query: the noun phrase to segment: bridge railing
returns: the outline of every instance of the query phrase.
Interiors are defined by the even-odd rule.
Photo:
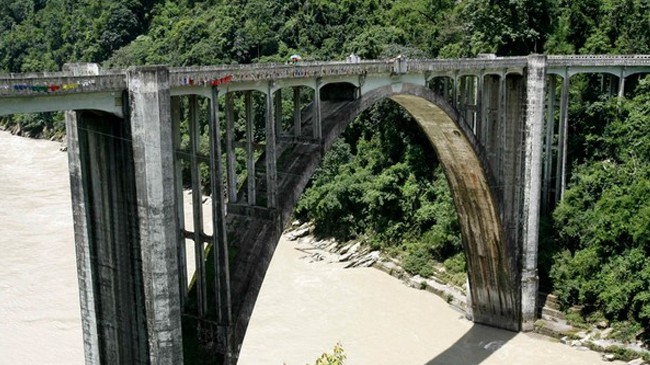
[[[68,73],[62,72],[56,72],[41,76],[37,74],[13,74],[15,77],[6,77],[6,75],[0,75],[0,96],[19,96],[47,94],[60,94],[97,92],[118,91],[126,89],[125,75],[115,72],[111,72],[103,74],[90,76],[72,76]]]
[[[217,85],[227,82],[235,82],[268,80],[290,78],[308,78],[341,75],[351,75],[367,73],[392,73],[393,65],[392,60],[374,60],[349,63],[344,61],[328,62],[303,62],[291,65],[287,64],[268,64],[234,65],[199,67],[170,68],[170,81],[172,86],[210,85],[212,83]]]
[[[345,61],[309,61],[293,64],[267,63],[170,68],[170,87],[191,86],[208,86],[219,85],[231,82],[240,82],[297,78],[313,78],[331,76],[346,76],[366,74],[387,74],[396,71],[395,59],[363,60],[352,63]],[[126,90],[126,70],[120,69],[97,70],[98,76],[73,76],[67,72],[16,73],[0,74],[0,97],[13,97],[54,94]],[[466,74],[476,74],[487,71],[514,69],[523,69],[527,63],[527,57],[492,57],[457,59],[421,59],[405,60],[408,69],[399,68],[403,72],[437,72],[448,75],[455,73]],[[549,55],[546,63],[550,67],[625,67],[650,68],[650,55]]]
[[[527,57],[499,57],[495,58],[474,58],[452,59],[422,59],[408,60],[408,70],[411,71],[426,72],[424,71],[441,72],[466,71],[470,70],[478,72],[482,70],[500,70],[510,68],[521,68],[526,66],[527,61]]]
[[[650,66],[650,55],[551,55],[547,57],[547,65],[551,67],[580,67],[591,66],[595,67],[616,66],[627,66],[631,67],[638,66]]]

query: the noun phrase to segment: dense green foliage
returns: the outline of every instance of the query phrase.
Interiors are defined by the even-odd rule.
[[[313,179],[311,188],[306,191],[296,208],[296,217],[316,222],[317,233],[333,236],[341,240],[362,238],[373,247],[394,252],[406,252],[405,269],[429,277],[433,272],[433,260],[442,261],[461,251],[459,225],[445,177],[437,165],[434,151],[413,119],[391,102],[387,101],[378,104],[363,114],[347,128],[342,139],[338,141],[327,155]]]
[[[650,7],[645,0],[308,0],[175,0],[3,0],[0,4],[0,71],[7,72],[58,70],[66,62],[100,62],[105,68],[145,64],[190,65],[283,61],[295,51],[308,60],[339,60],[353,52],[364,58],[383,58],[403,54],[410,57],[470,57],[480,53],[521,56],[531,53],[650,53]],[[650,325],[650,270],[648,237],[650,229],[650,88],[647,81],[628,79],[629,90],[639,84],[629,100],[612,99],[603,85],[610,79],[597,75],[571,77],[569,163],[570,181],[566,195],[553,214],[542,218],[540,266],[543,287],[556,292],[565,306],[580,304],[589,317],[628,322],[633,335]],[[319,233],[345,239],[358,238],[375,247],[403,256],[403,264],[410,272],[428,275],[434,271],[434,260],[444,261],[448,271],[457,272],[464,268],[457,218],[445,180],[434,154],[413,120],[394,104],[385,101],[370,108],[351,125],[326,158],[295,211],[298,217],[315,221]],[[30,136],[49,136],[63,133],[60,113],[0,118],[0,127],[18,129]],[[243,133],[240,100],[235,104],[239,136]]]
[[[113,52],[129,43],[140,33],[146,30],[149,20],[149,13],[154,4],[154,0],[116,0],[112,1],[90,0],[3,0],[0,4],[0,72],[36,72],[60,70],[65,62],[101,62],[111,56]],[[36,115],[22,115],[11,118],[0,118],[0,128],[13,129],[24,135],[34,137],[61,138],[63,134],[63,118],[61,113],[47,113]]]
[[[593,138],[598,138],[599,152],[596,157],[576,166],[571,182],[564,199],[553,213],[557,238],[555,244],[558,250],[550,273],[557,293],[565,305],[581,304],[586,306],[584,314],[590,314],[596,319],[603,317],[616,321],[631,320],[650,327],[650,241],[649,236],[650,221],[650,80],[643,80],[634,98],[623,102],[609,100],[599,106],[600,112],[610,118],[602,134]]]
[[[112,1],[90,0],[4,0],[0,6],[0,45],[0,68],[12,72],[30,72],[59,70],[63,63],[81,61],[100,62],[106,59],[116,50],[132,41],[137,35],[145,31],[149,22],[148,15],[155,1],[116,0]]]

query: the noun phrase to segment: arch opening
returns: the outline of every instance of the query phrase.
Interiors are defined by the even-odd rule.
[[[494,191],[494,178],[487,164],[487,157],[472,131],[444,99],[425,87],[409,84],[395,84],[370,91],[352,102],[345,102],[323,117],[323,139],[320,151],[329,150],[335,141],[353,119],[376,102],[388,98],[398,103],[414,117],[433,146],[444,169],[453,197],[461,227],[463,246],[467,260],[473,321],[511,330],[519,330],[521,314],[518,262],[516,244],[507,239],[500,217],[500,205]],[[283,172],[279,183],[279,222],[270,224],[276,229],[268,229],[270,223],[249,224],[246,235],[250,237],[252,229],[258,232],[254,246],[260,249],[253,279],[249,280],[248,289],[241,303],[235,331],[234,343],[241,343],[258,293],[265,273],[281,233],[281,229],[290,217],[299,198],[322,159],[322,155],[313,146],[292,145],[286,147],[278,160],[278,170]]]
[[[469,292],[472,314],[476,322],[518,330],[519,326],[518,292],[515,273],[505,240],[505,236],[499,216],[499,209],[495,194],[490,183],[491,177],[486,165],[482,163],[477,152],[478,146],[472,145],[471,136],[467,131],[471,126],[462,127],[460,120],[440,106],[420,96],[400,94],[389,97],[405,108],[416,119],[436,151],[448,181],[460,221],[463,245],[468,267]]]
[[[351,83],[347,82],[337,82],[333,83],[328,83],[321,87],[319,91],[320,93],[320,97],[322,101],[338,102],[345,101],[352,101],[358,98],[358,88]]]

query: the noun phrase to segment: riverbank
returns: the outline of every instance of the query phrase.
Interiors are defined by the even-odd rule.
[[[355,365],[371,364],[376,365],[491,365],[516,364],[539,365],[551,363],[562,365],[594,365],[603,363],[601,355],[585,349],[567,346],[554,339],[535,333],[515,333],[475,324],[467,320],[464,313],[448,304],[446,300],[418,288],[414,288],[372,267],[361,264],[354,268],[345,269],[352,261],[339,261],[340,256],[315,246],[312,236],[299,237],[290,242],[291,232],[285,232],[278,245],[261,290],[242,349],[239,365],[280,364],[295,365],[310,364],[323,352],[330,351],[333,345],[340,341],[348,356],[346,364]],[[333,241],[317,241],[321,247]],[[615,360],[613,364],[626,364]]]
[[[303,259],[311,263],[322,262],[333,264],[341,264],[343,268],[372,267],[398,279],[409,287],[419,289],[436,295],[468,319],[472,318],[467,307],[466,288],[453,285],[443,272],[437,276],[426,278],[410,274],[404,270],[398,260],[377,251],[372,251],[358,242],[339,243],[332,239],[318,239],[313,236],[313,226],[309,223],[293,222],[292,226],[282,236],[295,244],[295,249],[304,253]],[[613,333],[612,328],[605,325],[586,327],[575,327],[569,324],[561,311],[553,295],[541,294],[539,299],[541,318],[536,322],[534,332],[558,341],[563,344],[580,351],[592,350],[598,353],[604,361],[624,360],[631,365],[646,364],[650,354],[641,343],[625,343],[607,337]]]

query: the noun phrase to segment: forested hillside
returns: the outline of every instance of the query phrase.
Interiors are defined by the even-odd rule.
[[[353,52],[364,58],[388,58],[401,54],[411,57],[470,57],[482,52],[504,55],[591,53],[650,53],[650,5],[644,0],[300,0],[174,0],[3,0],[0,4],[0,72],[59,70],[64,62],[97,62],[108,68],[157,63],[173,66],[285,61],[293,52],[308,60],[339,60]],[[629,339],[650,331],[650,82],[641,79],[635,91],[630,89],[626,100],[611,97],[599,88],[599,76],[575,77],[571,79],[569,167],[571,177],[566,196],[553,213],[545,217],[541,237],[540,272],[544,289],[556,292],[565,308],[581,304],[583,317],[591,321],[612,320]],[[296,216],[316,222],[318,232],[345,240],[355,238],[401,257],[407,270],[427,276],[435,269],[435,261],[445,262],[446,271],[461,275],[464,268],[458,222],[444,177],[435,161],[435,155],[409,116],[392,102],[382,102],[365,112],[348,129],[328,155],[297,208]],[[61,114],[24,115],[1,119],[0,125],[33,136],[61,136]]]

